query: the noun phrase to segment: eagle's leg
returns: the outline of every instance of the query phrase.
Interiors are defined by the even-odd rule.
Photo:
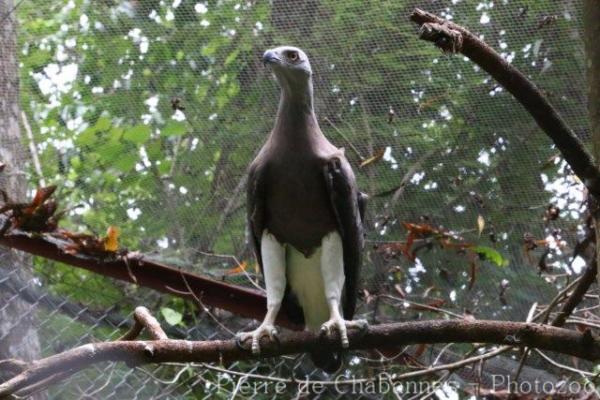
[[[265,230],[261,239],[261,252],[264,276],[267,295],[267,312],[263,321],[258,328],[250,332],[241,332],[236,335],[237,343],[243,343],[251,338],[251,347],[252,353],[256,355],[260,354],[260,340],[263,336],[267,336],[273,341],[277,340],[277,336],[278,332],[274,325],[278,313],[284,296],[286,284],[285,263],[285,247],[276,240],[276,238]]]
[[[340,335],[341,343],[343,348],[347,348],[349,344],[347,329],[357,327],[365,330],[368,324],[365,320],[344,320],[340,312],[340,304],[345,280],[343,260],[343,246],[341,238],[338,232],[332,232],[323,238],[322,245],[321,268],[326,298],[329,309],[330,319],[321,326],[321,334],[329,336],[334,329],[338,331]]]

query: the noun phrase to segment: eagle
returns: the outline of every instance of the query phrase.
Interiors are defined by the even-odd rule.
[[[363,221],[367,196],[358,190],[354,174],[342,148],[338,148],[331,144],[321,131],[313,106],[312,68],[306,53],[297,47],[284,46],[267,50],[263,56],[263,63],[271,69],[282,90],[274,126],[265,143],[248,169],[247,198],[247,216],[251,242],[265,282],[267,302],[267,311],[263,321],[254,331],[237,333],[237,341],[242,345],[250,339],[253,354],[260,354],[260,341],[264,336],[276,341],[278,332],[274,324],[280,309],[293,322],[304,325],[307,329],[328,336],[338,333],[343,349],[349,346],[347,330],[351,328],[367,329],[367,322],[363,320],[352,321],[355,312],[362,250],[364,243]],[[341,353],[337,352],[310,353],[314,364],[326,372],[333,373],[341,366]]]

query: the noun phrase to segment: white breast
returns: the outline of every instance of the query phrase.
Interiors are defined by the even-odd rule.
[[[321,325],[329,319],[329,310],[325,295],[325,290],[321,268],[321,260],[322,250],[320,246],[308,259],[303,254],[291,246],[287,246],[286,250],[286,264],[287,280],[290,285],[293,292],[297,297],[300,304],[303,309],[306,327],[311,331],[315,331],[319,329]]]

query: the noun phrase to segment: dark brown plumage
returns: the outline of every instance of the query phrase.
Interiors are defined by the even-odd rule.
[[[274,128],[256,158],[250,165],[247,198],[248,223],[256,255],[262,271],[261,238],[266,229],[281,243],[291,246],[308,258],[320,247],[325,236],[335,231],[341,236],[343,248],[343,271],[345,277],[342,303],[343,319],[352,320],[355,310],[363,237],[363,224],[365,196],[358,191],[354,174],[343,150],[332,145],[320,130],[312,105],[312,85],[310,74],[304,86],[299,82],[303,77],[289,77],[285,71],[275,74],[283,90]],[[304,323],[303,311],[288,281],[281,308],[296,323]],[[341,361],[339,357],[322,355],[313,358],[318,366],[330,372],[338,368]]]

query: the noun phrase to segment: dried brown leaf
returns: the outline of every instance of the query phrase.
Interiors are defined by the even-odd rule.
[[[371,156],[360,163],[359,168],[363,168],[370,165],[375,163],[382,159],[385,153],[385,149],[380,149]]]

